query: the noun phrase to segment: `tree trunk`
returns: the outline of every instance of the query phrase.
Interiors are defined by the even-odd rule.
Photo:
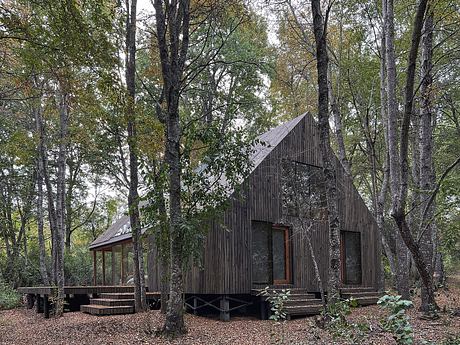
[[[383,164],[383,178],[379,193],[376,198],[376,219],[379,230],[382,247],[389,263],[391,273],[393,280],[396,275],[396,269],[395,256],[387,240],[387,233],[385,230],[385,207],[386,203],[390,177],[389,156],[386,151]],[[388,111],[386,59],[386,39],[385,30],[382,30],[380,57],[380,82],[381,120],[383,124],[385,145],[388,147],[388,133],[387,129],[388,117],[387,111]],[[383,263],[382,262],[381,273],[381,280],[380,287],[384,288],[385,284],[384,277]],[[386,0],[382,0],[382,17],[386,18]],[[375,150],[373,152],[375,155]],[[374,161],[376,160],[374,156]]]
[[[395,220],[402,238],[411,253],[427,293],[428,299],[427,304],[432,308],[436,307],[431,273],[428,270],[419,246],[414,239],[406,218],[406,210],[409,168],[408,161],[408,152],[409,130],[413,109],[415,74],[416,63],[422,28],[427,4],[427,0],[421,0],[417,8],[414,23],[410,50],[407,65],[404,98],[405,103],[401,129],[399,155],[399,161],[397,161],[397,156],[393,156],[397,150],[396,121],[396,98],[392,99],[389,95],[395,95],[396,87],[395,69],[392,68],[395,64],[393,39],[394,35],[394,31],[393,0],[388,0],[387,7],[387,18],[386,22],[387,36],[387,53],[389,52],[389,47],[392,47],[393,54],[387,54],[389,106],[389,120],[388,124],[389,132],[390,171],[391,181],[392,203],[392,216]]]
[[[328,284],[328,303],[332,304],[338,301],[340,297],[340,221],[338,211],[338,197],[334,157],[330,146],[329,127],[329,113],[328,108],[329,104],[328,95],[328,59],[326,35],[327,35],[327,17],[323,22],[323,17],[321,11],[321,5],[319,0],[311,0],[314,33],[316,45],[316,54],[318,77],[318,114],[320,138],[320,147],[322,155],[324,176],[326,187],[326,196],[328,211],[329,233],[329,261]]]
[[[50,284],[47,267],[46,266],[46,252],[44,236],[44,224],[43,220],[44,216],[43,207],[43,180],[44,170],[43,159],[45,146],[44,145],[44,139],[43,124],[40,104],[34,111],[37,134],[39,138],[38,148],[37,177],[37,225],[39,249],[39,265],[42,282],[45,286],[49,286]]]
[[[55,316],[62,316],[64,309],[64,297],[65,299],[64,288],[65,281],[64,272],[64,248],[65,226],[65,194],[66,172],[67,145],[68,137],[68,102],[69,94],[60,82],[58,94],[59,102],[59,148],[57,166],[56,208],[56,230],[54,235],[56,250],[56,259],[55,269],[57,292],[55,307]]]
[[[339,105],[336,98],[334,97],[331,80],[329,78],[328,83],[328,90],[331,108],[335,130],[335,134],[337,142],[338,151],[338,157],[346,173],[351,177],[351,166],[350,162],[347,157],[346,152],[343,135],[342,126],[342,118]]]
[[[129,158],[130,185],[129,189],[128,202],[133,245],[134,283],[135,308],[136,312],[145,311],[147,307],[146,299],[143,258],[143,249],[141,241],[141,226],[139,208],[138,181],[138,163],[137,140],[137,134],[135,108],[135,94],[136,50],[136,14],[137,0],[131,0],[131,4],[129,7],[129,1],[126,1],[126,9],[127,13],[126,22],[126,80],[128,96],[126,111],[128,134]]]
[[[179,100],[182,81],[189,44],[190,12],[190,0],[184,0],[166,4],[161,0],[154,0],[157,31],[156,35],[158,43],[163,81],[163,92],[165,101],[164,110],[167,135],[166,140],[166,152],[165,159],[169,169],[169,199],[170,221],[169,231],[170,259],[170,289],[168,307],[163,332],[170,336],[180,335],[186,332],[183,316],[184,312],[184,303],[183,296],[184,290],[183,279],[184,239],[182,229],[181,180],[180,143],[181,129],[180,131]]]
[[[434,14],[429,7],[424,26],[422,41],[421,86],[421,105],[419,142],[420,148],[420,195],[421,205],[420,210],[424,210],[428,206],[424,219],[421,219],[419,232],[420,236],[420,248],[428,272],[431,276],[433,275],[435,247],[437,239],[434,220],[435,210],[435,204],[427,205],[430,196],[435,187],[435,177],[433,165],[433,144],[432,121],[433,114],[432,107],[432,58],[433,44]],[[422,303],[421,310],[430,310],[430,299],[429,292],[424,285],[421,292]]]

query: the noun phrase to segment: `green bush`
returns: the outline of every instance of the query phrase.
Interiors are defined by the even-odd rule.
[[[17,291],[12,288],[2,281],[0,279],[0,310],[3,310],[12,309],[20,305],[20,296],[17,292]]]
[[[368,325],[363,323],[355,323],[347,321],[347,316],[351,314],[351,309],[359,306],[357,300],[352,298],[348,299],[342,300],[328,306],[326,312],[322,312],[323,319],[328,320],[327,327],[334,339],[340,338],[345,339],[351,342],[359,342],[366,335],[369,330]]]
[[[398,344],[408,345],[413,344],[414,340],[412,327],[406,314],[406,310],[412,307],[413,303],[410,301],[401,299],[401,296],[383,295],[376,304],[390,311],[390,315],[386,319],[381,322],[384,329],[392,333],[394,338]]]
[[[271,310],[271,314],[270,319],[277,322],[285,320],[287,316],[284,305],[286,301],[288,301],[290,294],[290,290],[283,289],[279,292],[275,290],[270,291],[268,286],[259,294],[268,298],[265,299],[270,303]]]
[[[65,285],[88,285],[92,284],[93,274],[92,257],[90,252],[86,246],[82,246],[78,247],[74,247],[70,253],[66,252],[64,264],[65,268]]]

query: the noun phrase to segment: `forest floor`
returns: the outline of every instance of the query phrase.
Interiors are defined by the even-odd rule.
[[[157,310],[140,314],[99,317],[77,312],[67,313],[60,319],[44,319],[41,314],[22,308],[0,312],[0,344],[36,345],[41,344],[187,344],[201,344],[212,345],[216,344],[251,345],[276,343],[274,338],[284,334],[284,344],[383,344],[387,345],[396,344],[391,334],[384,331],[379,322],[388,314],[379,307],[375,305],[354,309],[347,319],[351,322],[367,324],[369,329],[361,339],[351,341],[344,339],[334,339],[328,330],[316,326],[315,317],[295,319],[280,325],[270,321],[264,321],[246,317],[235,317],[229,322],[223,322],[213,319],[186,314],[186,322],[189,333],[180,339],[170,340],[156,336],[154,331],[162,326],[163,317]],[[441,309],[440,318],[436,320],[427,320],[421,319],[422,314],[418,312],[419,297],[414,298],[415,306],[408,313],[415,337],[415,344],[448,344],[460,344],[460,317],[451,315],[453,310],[460,311],[460,276],[450,278],[449,288],[437,291],[436,300]]]

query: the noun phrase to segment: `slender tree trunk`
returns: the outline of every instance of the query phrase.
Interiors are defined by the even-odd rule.
[[[327,307],[324,290],[323,283],[321,277],[319,268],[317,262],[317,261],[311,241],[310,237],[307,234],[306,239],[308,248],[310,256],[312,260],[316,279],[318,283],[318,287],[320,291],[321,301],[322,301],[323,309],[326,313]]]
[[[37,176],[37,225],[39,249],[39,265],[42,282],[45,286],[49,286],[50,284],[46,262],[46,252],[44,236],[44,228],[43,195],[43,183],[44,167],[43,163],[44,141],[43,123],[42,120],[41,109],[39,105],[34,111],[36,125],[36,129],[39,139],[38,149]]]
[[[433,116],[432,105],[432,58],[433,44],[434,14],[429,7],[424,26],[422,41],[421,88],[420,141],[419,139],[420,150],[420,195],[421,205],[420,210],[424,210],[427,204],[431,194],[435,187],[435,177],[433,165],[433,145],[432,120]],[[435,223],[433,218],[435,213],[435,205],[433,202],[428,208],[425,219],[421,219],[419,232],[421,236],[420,239],[420,247],[428,273],[432,276],[433,272],[434,264],[433,264],[436,251],[435,245],[437,240]],[[430,299],[429,292],[424,285],[421,292],[422,301],[421,310],[430,310]]]
[[[409,130],[413,109],[414,90],[415,78],[415,71],[417,58],[425,12],[428,0],[420,0],[415,17],[410,50],[407,65],[404,98],[405,103],[401,129],[399,153],[399,162],[397,162],[396,156],[392,157],[396,150],[397,146],[396,127],[389,118],[389,126],[390,167],[392,198],[392,215],[397,225],[402,238],[411,253],[427,293],[428,299],[427,304],[432,308],[436,308],[432,278],[418,244],[413,237],[406,218],[406,210],[409,168],[408,162]],[[390,71],[395,72],[390,66],[393,66],[395,62],[394,55],[387,54],[388,82],[389,95],[396,93],[395,74],[390,76]],[[387,13],[387,27],[391,28],[386,33],[390,38],[394,36],[393,19],[393,4],[392,0],[388,0]],[[395,118],[396,108],[389,112],[389,117]],[[393,40],[387,41],[387,53],[389,45],[393,47]],[[395,98],[393,101],[389,96],[389,104],[396,105]],[[392,85],[389,84],[392,79]]]
[[[321,5],[319,0],[311,0],[314,33],[316,45],[316,54],[318,77],[318,111],[320,142],[320,147],[322,155],[324,176],[325,178],[329,228],[329,262],[328,285],[328,303],[334,303],[340,299],[340,220],[338,212],[338,197],[335,165],[334,158],[330,144],[329,128],[328,69],[328,63],[327,42],[326,38],[327,32],[327,16],[324,21],[321,11]]]
[[[163,92],[165,101],[164,110],[167,134],[166,139],[166,152],[165,159],[169,169],[169,199],[170,221],[169,231],[170,257],[170,289],[168,307],[163,332],[168,335],[173,336],[184,334],[186,330],[183,316],[184,312],[184,302],[183,298],[184,288],[183,279],[184,241],[182,226],[181,181],[180,142],[181,133],[179,111],[179,100],[189,43],[190,15],[190,0],[184,0],[170,3],[160,0],[154,0],[157,33],[156,34],[159,50],[163,81]]]
[[[141,226],[139,208],[138,181],[138,163],[137,140],[137,134],[135,108],[135,94],[136,50],[136,14],[137,0],[131,0],[130,7],[128,0],[126,2],[127,17],[126,20],[126,79],[128,95],[127,106],[128,136],[130,184],[128,200],[130,222],[132,231],[133,249],[135,296],[135,308],[136,312],[145,311],[147,307],[146,299],[143,258],[143,249],[141,241]]]
[[[387,122],[389,162],[390,172],[390,189],[392,196],[392,213],[397,208],[396,201],[394,196],[399,194],[400,188],[400,167],[397,129],[398,131],[398,116],[396,92],[396,63],[394,43],[394,15],[393,0],[384,1],[386,5],[384,14],[386,55],[385,53],[387,76]],[[408,273],[407,271],[408,267],[406,249],[402,238],[398,231],[395,236],[396,242],[397,271],[396,278],[396,286],[399,293],[406,299],[410,298]]]
[[[60,83],[58,92],[60,117],[59,115],[59,148],[57,166],[56,208],[56,230],[55,234],[56,256],[55,272],[56,278],[57,294],[55,304],[55,316],[62,316],[64,309],[64,300],[65,296],[64,291],[65,278],[64,273],[64,248],[65,226],[65,194],[66,172],[67,145],[68,137],[68,101],[69,95],[64,86]]]

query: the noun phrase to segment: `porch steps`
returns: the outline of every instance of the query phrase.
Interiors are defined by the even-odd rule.
[[[89,305],[82,305],[80,308],[81,311],[87,313],[94,315],[114,315],[125,314],[134,313],[134,306],[112,306],[98,305],[93,304]]]
[[[376,304],[379,299],[383,294],[379,292],[372,287],[356,287],[354,288],[343,288],[340,290],[342,299],[347,299],[352,298],[356,300],[360,306],[365,306],[369,305]]]
[[[288,298],[284,303],[284,310],[287,315],[288,320],[293,316],[299,316],[316,315],[321,313],[322,308],[322,304],[321,299],[316,298],[315,294],[309,293],[306,289],[298,288],[290,289],[289,288],[290,294]],[[279,292],[283,289],[274,289],[275,291]]]
[[[91,299],[90,300],[90,305],[114,306],[133,306],[134,304],[134,299],[119,299],[99,298],[93,298]]]
[[[82,312],[87,313],[94,315],[114,315],[134,313],[134,293],[101,293],[99,298],[90,298],[90,305],[83,305],[79,308]]]

